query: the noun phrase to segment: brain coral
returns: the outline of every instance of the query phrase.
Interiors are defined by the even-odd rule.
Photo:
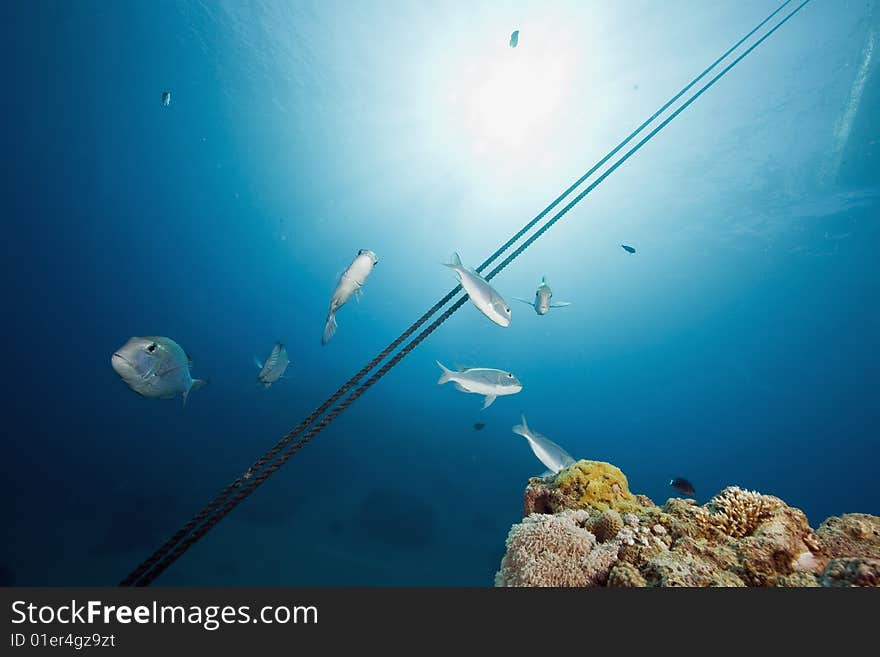
[[[616,545],[611,550],[597,547],[594,535],[581,526],[587,519],[586,512],[568,510],[555,515],[533,514],[511,528],[506,543],[507,550],[495,579],[495,586],[585,587],[604,584],[611,567],[617,559]]]
[[[601,514],[592,524],[590,528],[592,533],[594,534],[599,542],[603,543],[616,537],[623,527],[623,520],[620,514],[613,509],[608,509]]]

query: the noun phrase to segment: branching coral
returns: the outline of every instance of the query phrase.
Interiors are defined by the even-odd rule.
[[[739,538],[751,535],[761,522],[770,518],[775,511],[786,505],[778,498],[731,486],[723,490],[698,511],[695,517],[696,524],[707,533],[714,529],[730,537]]]

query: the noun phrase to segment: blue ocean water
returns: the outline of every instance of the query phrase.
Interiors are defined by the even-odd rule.
[[[4,582],[32,585],[114,585],[456,283],[442,264],[455,251],[473,268],[680,88],[776,7],[777,2],[465,3],[39,1],[5,4],[4,337],[6,424],[0,454],[6,489],[0,569]],[[492,585],[509,527],[521,518],[525,481],[546,469],[511,428],[524,412],[530,424],[578,457],[613,462],[627,474],[631,488],[662,504],[676,475],[691,479],[702,502],[730,483],[776,495],[805,511],[814,527],[831,514],[880,511],[878,464],[880,292],[879,19],[876,3],[813,1],[609,178],[492,282],[507,299],[532,296],[543,275],[566,306],[541,317],[515,301],[510,328],[496,326],[470,305],[461,309],[158,579],[166,585]],[[211,381],[186,402],[143,398],[123,384],[110,366],[110,354],[132,336],[169,335],[193,357],[193,375]],[[439,385],[436,362],[512,370],[525,388],[481,411],[482,398]],[[339,331],[325,348],[319,340],[335,280],[362,247],[380,257],[359,304],[352,299],[338,313]],[[290,377],[266,390],[257,384],[252,356],[264,357],[279,339],[291,355]]]

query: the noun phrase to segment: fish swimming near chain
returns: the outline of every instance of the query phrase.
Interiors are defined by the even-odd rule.
[[[475,271],[464,266],[458,254],[454,253],[449,263],[444,263],[445,266],[454,270],[462,287],[467,293],[471,301],[484,315],[497,324],[503,327],[508,327],[511,320],[511,311],[509,305],[493,287]]]
[[[336,313],[350,298],[354,294],[358,299],[362,293],[361,289],[374,266],[379,262],[375,252],[362,248],[347,269],[342,273],[331,297],[327,318],[322,336],[322,345],[326,345],[335,333],[337,328]]]
[[[259,370],[257,380],[266,388],[268,388],[282,377],[289,364],[289,360],[287,352],[284,346],[281,342],[277,342],[274,346],[265,362],[260,362],[258,358],[254,356],[254,361]]]
[[[542,277],[541,282],[536,291],[534,301],[517,297],[514,298],[533,307],[538,315],[544,315],[548,313],[550,308],[557,308],[571,305],[571,302],[567,302],[551,301],[552,297],[552,291],[546,281],[546,277]]]
[[[133,337],[124,345],[115,351],[111,358],[111,365],[116,372],[129,387],[142,396],[167,399],[182,395],[184,404],[186,403],[189,393],[206,385],[208,381],[201,379],[193,379],[190,372],[192,361],[180,346],[172,339],[165,337],[145,336],[147,337]]]
[[[444,384],[451,381],[455,383],[455,388],[462,392],[484,395],[484,409],[491,405],[495,400],[497,396],[503,396],[515,394],[522,390],[522,384],[512,373],[490,368],[468,368],[457,371],[450,370],[437,360],[438,365],[442,371],[437,384]]]
[[[513,432],[526,438],[535,455],[548,469],[551,473],[556,474],[576,462],[564,449],[541,434],[529,428],[524,415],[521,415],[521,423],[511,428]]]

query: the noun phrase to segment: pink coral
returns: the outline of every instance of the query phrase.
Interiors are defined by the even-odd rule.
[[[495,579],[496,586],[584,587],[604,584],[611,568],[617,559],[617,546],[613,544],[597,546],[595,536],[581,526],[589,519],[587,512],[567,510],[557,514],[533,514],[511,528],[506,542],[507,550]]]

